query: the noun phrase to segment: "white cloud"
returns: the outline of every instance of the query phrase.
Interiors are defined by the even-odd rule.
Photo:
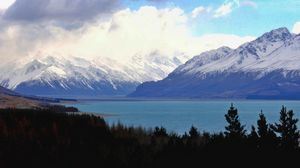
[[[293,27],[292,31],[293,33],[298,34],[300,33],[300,22],[296,22]]]
[[[16,0],[1,0],[0,3],[0,9],[4,10],[11,6],[15,1]]]
[[[196,7],[192,12],[192,18],[196,18],[200,15],[205,13],[209,13],[211,10],[211,8],[209,7],[206,8],[202,6],[198,6],[200,7]]]
[[[240,2],[240,6],[244,6],[248,7],[257,8],[258,7],[257,3],[251,0],[244,0]]]
[[[245,42],[252,40],[252,37],[242,37],[234,35],[218,34],[213,34],[201,36],[194,36],[191,32],[189,25],[189,19],[186,13],[180,8],[171,8],[159,9],[149,6],[144,6],[137,10],[125,9],[114,13],[111,19],[104,21],[102,20],[95,23],[85,23],[81,28],[69,30],[48,23],[16,24],[4,27],[0,34],[0,54],[1,60],[32,58],[51,55],[54,56],[76,56],[91,59],[102,57],[109,57],[124,62],[129,61],[132,56],[139,55],[148,55],[154,52],[157,52],[165,56],[172,57],[179,53],[184,55],[193,56],[205,51],[223,46],[228,46],[234,48]]]
[[[213,17],[217,18],[226,16],[230,14],[234,9],[238,8],[243,4],[239,1],[241,0],[226,0],[225,2],[214,11],[214,15]],[[242,2],[244,2],[243,0]]]
[[[225,0],[224,3],[216,8],[207,7],[201,6],[195,8],[192,12],[192,18],[195,18],[202,14],[206,14],[204,13],[211,14],[214,18],[218,18],[226,16],[233,12],[233,10],[242,7],[249,7],[256,8],[258,7],[256,3],[254,1],[250,0]]]
[[[228,15],[229,14],[232,12],[234,5],[234,3],[232,2],[228,2],[230,3],[225,3],[220,6],[220,7],[215,10],[215,12],[214,17],[217,18]]]
[[[231,48],[236,48],[240,46],[240,45],[253,40],[255,39],[255,37],[249,36],[245,36],[243,37],[231,34],[208,34],[196,38],[196,42],[197,40],[199,44],[201,44],[200,46],[205,48],[214,49],[223,46],[227,46]]]

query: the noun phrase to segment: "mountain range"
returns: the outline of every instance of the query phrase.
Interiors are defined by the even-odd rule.
[[[300,34],[291,34],[287,28],[279,28],[266,33],[259,37],[253,41],[244,44],[236,49],[232,49],[227,47],[222,47],[218,49],[206,52],[194,57],[182,65],[177,68],[164,79],[159,81],[146,82],[138,86],[135,92],[128,96],[135,97],[180,98],[236,98],[259,99],[300,99]]]
[[[224,47],[202,53],[189,60],[189,56],[183,54],[173,57],[161,55],[157,50],[147,55],[136,55],[124,62],[114,59],[106,57],[99,57],[96,59],[88,59],[81,57],[67,57],[42,55],[33,59],[27,57],[16,61],[3,64],[0,65],[0,85],[15,92],[32,97],[31,95],[68,98],[99,97],[123,96],[153,98],[237,98],[260,99],[300,99],[300,34],[291,34],[287,28],[279,28],[266,33],[254,40],[246,43],[235,49]]]
[[[137,55],[133,56],[130,61],[123,63],[106,57],[88,60],[80,57],[69,57],[67,58],[59,56],[41,56],[40,58],[30,59],[22,59],[0,66],[0,84],[4,87],[25,95],[34,95],[52,97],[89,97],[112,96],[124,96],[134,91],[137,86],[143,82],[163,79],[165,77],[174,69],[187,60],[186,55],[170,58],[162,56],[157,52],[154,52],[145,56]]]

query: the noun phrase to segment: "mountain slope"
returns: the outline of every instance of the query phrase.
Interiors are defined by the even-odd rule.
[[[154,82],[146,82],[139,86],[130,96],[137,97],[170,97],[193,98],[253,98],[276,99],[300,99],[300,35],[291,34],[286,28],[280,28],[264,34],[260,37],[253,41],[242,45],[238,48],[234,50],[224,47],[212,51],[206,52],[194,57],[183,65],[174,70],[168,77],[160,81]]]
[[[134,57],[127,63],[123,63],[107,58],[100,58],[92,60],[76,57],[70,57],[66,58],[62,57],[54,56],[41,57],[40,59],[36,59],[20,60],[4,66],[0,67],[0,81],[2,86],[13,90],[23,94],[58,97],[73,97],[116,96],[125,95],[133,91],[136,87],[138,85],[145,81],[158,80],[168,76],[166,75],[183,62],[180,59],[186,60],[186,58],[174,58],[160,57],[158,53],[154,53],[150,55],[142,57],[138,55]]]
[[[32,100],[22,97],[19,94],[9,90],[0,86],[0,109],[7,108],[33,108],[38,107],[40,106],[40,102]]]

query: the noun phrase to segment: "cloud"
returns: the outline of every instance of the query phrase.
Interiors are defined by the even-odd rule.
[[[257,3],[251,0],[226,0],[225,2],[214,11],[214,13],[213,17],[216,18],[223,17],[228,15],[233,12],[234,9],[237,9],[241,7],[249,7],[256,8],[258,7]]]
[[[229,1],[228,0],[226,1],[219,7],[214,11],[214,17],[217,18],[226,16],[232,12],[234,8],[239,7],[240,3],[239,4],[239,0]]]
[[[300,22],[296,22],[293,27],[292,30],[293,33],[298,34],[300,33]]]
[[[168,0],[149,0],[147,1],[154,2],[160,2],[158,3],[162,2],[170,1]]]
[[[96,16],[100,14],[104,14],[113,12],[120,4],[120,0],[41,0],[16,0],[16,2],[5,11],[4,15],[4,19],[8,20],[19,21],[27,21],[50,20],[69,20],[73,21],[80,20],[86,20],[91,19]]]
[[[0,9],[4,10],[8,8],[10,6],[16,1],[14,0],[1,0],[0,3]]]
[[[240,1],[240,6],[244,6],[248,7],[257,8],[258,7],[257,3],[251,0],[242,0],[244,1]]]
[[[96,22],[87,22],[79,28],[70,30],[54,25],[56,24],[42,22],[29,24],[14,24],[1,27],[0,36],[0,55],[3,60],[8,61],[8,59],[30,59],[47,56],[62,56],[66,57],[71,56],[83,57],[87,59],[95,59],[103,57],[108,57],[125,63],[131,60],[133,56],[138,55],[145,56],[155,52],[167,57],[173,57],[179,55],[186,55],[191,57],[205,51],[223,46],[228,46],[234,48],[253,39],[253,37],[242,37],[234,35],[220,34],[212,34],[201,36],[192,35],[189,25],[190,20],[187,14],[181,8],[166,8],[160,9],[150,6],[144,6],[137,10],[125,9],[114,13],[110,19],[106,20],[99,20]]]
[[[192,12],[192,18],[196,18],[200,15],[205,13],[209,13],[211,10],[211,8],[207,7],[209,8],[202,7],[204,6],[198,6],[200,7],[196,7]]]
[[[223,46],[227,46],[231,48],[236,48],[240,46],[240,45],[253,40],[255,39],[255,37],[249,36],[244,36],[242,37],[237,35],[229,34],[220,34],[216,33],[218,34],[207,34],[196,38],[196,40],[202,47],[206,48],[213,49]]]
[[[228,15],[233,12],[233,10],[237,9],[241,7],[249,7],[256,8],[258,7],[256,3],[254,1],[248,0],[225,0],[221,5],[215,8],[209,7],[200,6],[195,8],[194,9],[192,12],[192,18],[195,18],[202,14],[211,14],[207,16],[212,16],[213,18],[217,18],[224,17]]]

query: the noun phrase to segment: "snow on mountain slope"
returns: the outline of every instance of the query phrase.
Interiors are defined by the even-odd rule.
[[[206,65],[211,64],[218,60],[225,58],[228,55],[233,52],[233,50],[227,47],[222,47],[218,49],[206,52],[205,52],[198,56],[196,56],[190,60],[185,64],[180,66],[176,69],[175,69],[174,73],[186,73],[193,74],[203,70],[201,69],[194,68],[197,67],[201,67]],[[217,70],[219,70],[218,68]]]
[[[292,48],[292,44],[295,45],[300,44],[297,41],[297,36],[293,36],[286,28],[280,28],[267,33],[266,33],[257,39],[251,42],[244,44],[235,50],[224,47],[208,52],[206,52],[200,55],[195,57],[184,65],[176,69],[174,73],[182,71],[188,72],[192,74],[197,72],[202,74],[214,72],[233,71],[260,71],[266,69],[270,71],[278,69],[290,69],[291,64],[284,64],[277,66],[274,61],[281,62],[289,62],[290,59],[300,59],[296,57],[290,53],[294,52],[299,55],[299,51],[297,51],[297,47]],[[274,60],[274,54],[279,53],[277,52],[282,52],[278,54]],[[206,60],[205,62],[202,60]]]
[[[147,82],[139,86],[135,92],[130,96],[145,97],[190,97],[213,98],[230,98],[234,97],[241,98],[294,98],[300,95],[300,35],[291,34],[286,28],[279,28],[266,33],[255,40],[244,44],[234,50],[224,47],[218,49],[203,53],[193,58],[177,68],[165,79],[157,82]]]
[[[145,81],[159,80],[165,77],[179,65],[183,63],[177,58],[171,59],[167,57],[161,57],[158,53],[154,53],[148,56],[137,56],[133,57],[131,62],[127,63],[119,63],[117,60],[113,60],[106,57],[89,60],[77,57],[70,57],[66,58],[59,56],[49,56],[31,60],[30,58],[16,61],[0,67],[0,81],[2,86],[25,94],[29,94],[53,96],[88,96],[102,96],[125,95],[133,91],[137,85]],[[188,60],[184,56],[182,59]]]

